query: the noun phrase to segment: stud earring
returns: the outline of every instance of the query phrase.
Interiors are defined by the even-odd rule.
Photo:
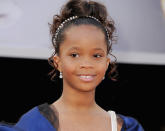
[[[59,78],[63,78],[62,73],[61,71],[59,77]]]
[[[104,76],[102,80],[106,79],[105,78],[105,76]]]

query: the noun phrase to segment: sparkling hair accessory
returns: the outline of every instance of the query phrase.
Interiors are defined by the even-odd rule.
[[[59,27],[57,29],[53,39],[53,42],[56,43],[56,41],[59,31],[63,28],[64,24],[74,19],[79,18],[78,16],[73,16],[71,17],[70,17],[61,23]],[[102,24],[98,19],[92,16],[85,16],[93,19],[94,19],[100,23],[101,24]],[[109,42],[110,42],[109,35],[109,34],[106,27],[104,27],[106,31]]]

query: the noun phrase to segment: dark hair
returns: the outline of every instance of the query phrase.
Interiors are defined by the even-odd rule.
[[[60,45],[65,39],[65,34],[64,34],[66,30],[67,29],[72,26],[80,25],[85,24],[89,25],[93,25],[97,27],[102,30],[105,35],[105,37],[107,45],[107,54],[111,55],[114,57],[115,57],[115,61],[110,63],[109,68],[110,66],[110,69],[108,75],[110,79],[114,81],[118,80],[116,78],[118,75],[118,73],[116,69],[117,67],[116,62],[117,60],[115,56],[113,55],[111,54],[112,48],[112,42],[113,44],[115,40],[116,41],[114,33],[115,29],[114,22],[108,15],[106,8],[103,4],[96,2],[92,1],[80,0],[69,0],[62,8],[60,12],[60,15],[55,15],[53,18],[53,22],[54,23],[50,24],[50,31],[52,38],[52,43],[55,51],[54,52],[50,58],[49,57],[48,62],[53,68],[53,70],[48,74],[51,75],[51,80],[53,81],[55,77],[59,75],[59,71],[57,70],[57,66],[58,66],[53,59],[53,58],[55,54],[59,54],[59,49]],[[58,28],[61,24],[63,22],[67,19],[73,16],[78,16],[79,18],[71,20],[70,21],[65,23],[61,29],[60,30],[55,40],[55,35]],[[92,16],[99,20],[100,22],[92,18],[86,16]],[[101,21],[101,25],[100,23]]]

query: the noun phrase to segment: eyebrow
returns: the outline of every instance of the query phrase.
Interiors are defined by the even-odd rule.
[[[82,50],[78,47],[73,47],[69,49],[69,51],[74,50]],[[105,51],[101,48],[93,48],[93,50],[99,50],[104,52]]]
[[[69,51],[74,50],[81,50],[77,47],[73,47],[69,49]]]

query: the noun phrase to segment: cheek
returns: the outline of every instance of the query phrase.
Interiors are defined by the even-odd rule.
[[[106,63],[102,64],[98,64],[97,66],[97,70],[99,74],[104,76],[104,75],[106,71]]]
[[[65,74],[68,75],[74,73],[75,67],[75,65],[70,61],[63,61],[62,64],[62,69],[64,76]]]
[[[107,70],[107,60],[103,60],[105,61],[102,61],[102,63],[98,64],[98,69],[101,75],[104,76]]]
[[[70,76],[74,74],[75,76],[77,72],[76,71],[77,69],[78,71],[80,67],[79,63],[80,64],[79,62],[74,62],[72,59],[72,61],[67,59],[62,62],[62,67],[63,75]],[[102,60],[104,61],[98,61],[100,62],[93,61],[91,60],[93,64],[92,70],[100,76],[100,78],[104,76],[107,68],[106,63],[106,61]]]

